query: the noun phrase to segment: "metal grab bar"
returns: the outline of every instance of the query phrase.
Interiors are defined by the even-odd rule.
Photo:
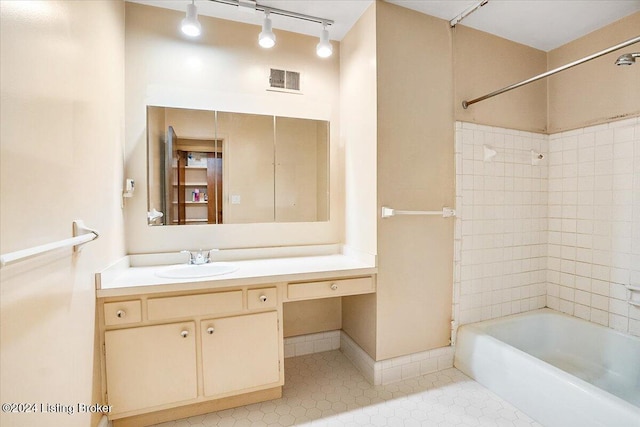
[[[73,246],[73,251],[77,253],[81,250],[81,245],[89,242],[99,237],[99,233],[95,230],[86,227],[81,219],[73,222],[73,237],[55,242],[21,250],[4,254],[0,256],[0,267],[47,252],[57,249]]]
[[[457,216],[454,209],[448,207],[444,207],[439,211],[421,211],[401,210],[397,210],[387,207],[382,207],[381,214],[381,218],[387,218],[392,217],[398,215],[439,215],[445,218]]]

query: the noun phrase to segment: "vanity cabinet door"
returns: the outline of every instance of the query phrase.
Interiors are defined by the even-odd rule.
[[[213,396],[276,383],[280,381],[278,316],[276,311],[262,313],[233,317],[208,320],[203,320],[201,324],[204,391],[205,396]]]
[[[122,413],[197,398],[197,388],[195,322],[185,322],[172,324],[105,331],[105,353],[108,401],[113,407],[114,413]]]

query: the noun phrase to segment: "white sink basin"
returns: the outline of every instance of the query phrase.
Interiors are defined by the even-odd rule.
[[[156,270],[155,274],[159,277],[166,278],[180,279],[201,278],[222,275],[236,271],[238,268],[235,264],[220,262],[215,262],[199,265],[190,265],[186,264],[180,265],[173,265]]]

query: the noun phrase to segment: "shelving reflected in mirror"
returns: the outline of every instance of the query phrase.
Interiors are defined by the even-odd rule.
[[[277,222],[313,222],[329,220],[329,125],[328,121],[241,113],[149,106],[147,110],[148,197],[148,211],[159,210],[163,215],[149,220],[149,225],[229,224]]]

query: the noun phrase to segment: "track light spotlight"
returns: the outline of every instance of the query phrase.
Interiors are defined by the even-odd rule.
[[[186,16],[181,23],[181,29],[184,34],[191,37],[198,37],[201,33],[201,25],[197,18],[197,8],[194,3],[194,0],[192,0],[192,4],[187,5]]]
[[[333,47],[329,39],[329,34],[327,27],[334,24],[334,20],[304,14],[266,6],[259,4],[257,0],[209,0],[209,1],[237,7],[241,10],[253,11],[261,11],[265,14],[258,40],[260,46],[267,49],[274,47],[276,43],[276,36],[273,31],[272,22],[270,18],[271,13],[284,17],[296,19],[321,24],[322,28],[316,50],[317,55],[322,58],[326,58],[331,56],[333,52]],[[182,21],[181,29],[187,36],[196,37],[201,34],[201,25],[198,21],[197,16],[197,9],[195,5],[195,0],[191,0],[191,4],[187,5],[186,16]]]
[[[329,40],[329,34],[326,28],[326,22],[323,22],[323,28],[320,37],[320,41],[316,48],[316,52],[319,57],[325,58],[331,56],[333,50],[332,45]]]
[[[269,11],[265,9],[265,18],[263,22],[262,30],[259,35],[258,39],[260,47],[267,48],[271,48],[275,45],[276,41],[276,37],[272,30],[272,25],[271,20],[269,17]]]

